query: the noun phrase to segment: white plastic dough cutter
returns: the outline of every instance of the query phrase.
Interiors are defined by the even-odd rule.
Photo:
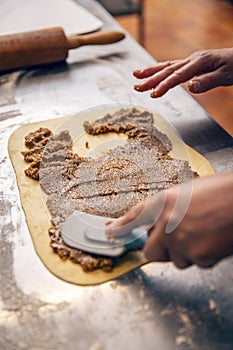
[[[129,234],[116,238],[112,241],[109,240],[105,234],[106,227],[106,223],[115,219],[98,216],[85,213],[84,212],[74,211],[62,226],[62,240],[68,245],[77,249],[94,254],[112,257],[118,257],[127,251],[142,248],[147,240],[147,231],[141,228],[134,228]]]

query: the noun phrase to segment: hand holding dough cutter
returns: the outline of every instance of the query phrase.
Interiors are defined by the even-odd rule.
[[[114,240],[109,240],[105,233],[107,222],[115,220],[115,219],[98,216],[85,213],[84,212],[74,211],[62,226],[62,238],[66,244],[74,248],[97,255],[102,255],[112,257],[118,257],[127,251],[142,248],[147,240],[147,231],[141,228],[134,228],[129,234],[119,237],[114,238]]]

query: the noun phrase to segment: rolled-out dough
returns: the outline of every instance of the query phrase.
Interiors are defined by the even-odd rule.
[[[24,139],[29,132],[34,131],[41,127],[46,127],[55,132],[69,128],[79,128],[78,132],[81,136],[77,138],[80,145],[80,152],[85,151],[85,139],[91,146],[99,138],[100,143],[109,138],[109,135],[91,136],[83,134],[82,124],[84,120],[94,120],[117,109],[116,107],[104,107],[90,112],[80,113],[74,116],[42,121],[25,125],[17,129],[11,136],[8,143],[8,149],[10,158],[15,172],[22,205],[28,227],[34,246],[35,250],[42,261],[49,271],[65,281],[80,285],[96,285],[116,278],[146,263],[144,256],[140,251],[130,252],[123,256],[114,268],[112,272],[105,272],[101,270],[97,270],[90,272],[84,272],[80,266],[74,263],[69,260],[63,261],[58,255],[54,253],[49,245],[50,239],[48,233],[48,229],[51,225],[49,215],[39,183],[25,176],[24,171],[29,165],[24,160],[21,151],[25,150]],[[214,169],[208,160],[179,140],[183,147],[182,153],[180,146],[177,146],[177,136],[171,126],[160,116],[156,114],[155,121],[155,126],[161,131],[166,133],[174,145],[172,155],[177,158],[188,160],[193,170],[198,172],[200,176],[214,174]],[[79,142],[82,138],[82,143]]]

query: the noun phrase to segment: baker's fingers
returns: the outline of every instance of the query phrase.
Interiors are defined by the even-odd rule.
[[[157,85],[152,92],[151,95],[152,98],[160,97],[164,95],[167,91],[174,87],[191,79],[195,76],[199,75],[203,73],[204,69],[203,67],[200,67],[198,59],[195,60],[190,62],[189,62],[183,66],[177,69],[169,75],[163,79],[159,79],[163,77],[156,77]]]
[[[184,269],[192,265],[193,263],[182,254],[179,253],[179,252],[168,249],[169,253],[170,261],[172,261],[176,267],[180,269]]]
[[[143,251],[148,261],[157,261],[159,262],[172,261],[177,268],[182,269],[186,268],[192,265],[192,261],[188,259],[185,255],[185,251],[183,251],[176,246],[175,236],[171,236],[174,234],[167,234],[165,230],[166,230],[166,223],[161,222],[157,222],[157,223],[152,229],[145,246]]]
[[[159,83],[168,77],[174,74],[177,74],[174,72],[176,72],[188,62],[185,60],[182,61],[178,61],[178,62],[173,64],[170,66],[168,66],[162,70],[154,74],[147,78],[144,82],[136,84],[134,87],[135,90],[141,92],[143,92],[149,90],[153,88],[156,88]]]
[[[139,79],[144,79],[151,76],[152,75],[158,72],[167,67],[172,65],[177,62],[179,61],[175,60],[174,61],[170,61],[160,62],[155,65],[151,66],[149,66],[145,68],[138,70],[134,70],[133,73],[134,76]]]
[[[204,74],[193,79],[189,81],[188,87],[189,91],[193,93],[200,93],[205,92],[216,87],[221,85],[225,85],[225,81],[221,82],[221,74],[219,70],[217,70],[212,72]]]
[[[143,201],[139,203],[135,206],[130,209],[125,215],[118,219],[114,221],[106,227],[106,235],[111,237],[120,236],[127,234],[132,231],[135,227],[137,227],[148,224],[151,225],[157,221],[161,214],[163,210],[165,203],[166,195],[166,191],[164,191],[151,198]]]
[[[148,261],[170,261],[169,253],[165,243],[162,237],[165,233],[165,229],[166,225],[163,223],[156,222],[158,223],[152,228],[149,236],[143,250],[145,256]]]
[[[129,233],[132,229],[138,225],[138,218],[144,209],[146,204],[146,201],[142,201],[133,207],[124,215],[116,220],[115,220],[109,225],[107,225],[106,230],[106,235],[110,237],[119,236],[121,236]]]

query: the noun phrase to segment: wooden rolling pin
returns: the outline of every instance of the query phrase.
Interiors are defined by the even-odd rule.
[[[62,28],[58,27],[45,29],[16,34],[0,36],[0,71],[9,70],[17,68],[33,66],[55,62],[64,61],[68,56],[69,49],[74,49],[84,45],[98,45],[114,43],[123,39],[125,35],[123,33],[115,31],[101,32],[84,35],[76,35],[66,36]]]

